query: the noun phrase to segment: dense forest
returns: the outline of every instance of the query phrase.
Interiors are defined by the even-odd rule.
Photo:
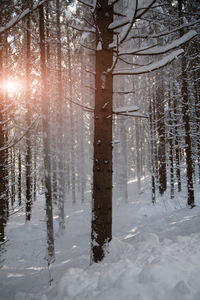
[[[129,203],[128,181],[135,180],[137,187],[136,199],[144,190],[144,179],[148,179],[151,202],[156,205],[158,197],[163,197],[167,193],[172,200],[180,193],[185,195],[185,206],[193,209],[196,205],[194,186],[200,183],[200,85],[199,0],[181,0],[50,0],[1,0],[0,33],[0,223],[0,255],[4,252],[9,238],[6,230],[8,221],[17,213],[23,210],[25,224],[31,223],[33,206],[39,201],[45,202],[45,209],[47,261],[50,266],[56,258],[54,241],[55,243],[54,215],[57,214],[59,228],[56,233],[60,236],[66,231],[66,215],[69,204],[91,203],[91,229],[90,262],[100,262],[109,250],[108,244],[112,239],[112,201],[116,197],[125,203]]]

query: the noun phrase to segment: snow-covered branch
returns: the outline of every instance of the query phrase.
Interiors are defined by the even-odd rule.
[[[156,0],[133,0],[135,1],[131,1],[129,5],[129,9],[125,17],[122,18],[113,22],[109,25],[109,29],[115,30],[114,29],[122,28],[121,32],[119,36],[119,44],[123,43],[123,42],[127,37],[135,21],[140,17],[154,4]],[[113,47],[114,43],[110,46]]]
[[[133,117],[148,118],[148,116],[142,113],[139,113],[138,110],[141,109],[137,106],[126,106],[122,107],[116,108],[113,110],[113,114],[116,115],[124,116]]]
[[[80,32],[81,32],[95,33],[96,32],[94,28],[82,27],[81,27],[74,25],[69,25],[69,27]]]
[[[35,119],[25,131],[22,135],[21,137],[17,138],[14,133],[13,137],[11,139],[4,147],[0,148],[0,151],[3,151],[13,147],[21,141],[33,127],[36,123],[36,121],[38,121],[40,117],[41,116],[36,117]]]
[[[175,49],[192,39],[193,37],[197,35],[197,32],[195,30],[191,30],[185,34],[180,38],[175,40],[171,43],[166,45],[167,46],[153,46],[149,47],[146,49],[136,49],[129,51],[124,51],[119,53],[119,55],[140,55],[158,55],[166,53],[173,49]]]
[[[175,59],[185,51],[183,49],[179,49],[172,52],[160,60],[156,62],[154,62],[148,65],[140,67],[130,70],[117,70],[113,72],[113,75],[137,75],[147,73],[161,68],[172,62]]]
[[[122,107],[116,108],[112,111],[117,114],[122,113],[126,113],[135,112],[139,110],[140,108],[137,106],[124,106],[126,107]]]
[[[122,116],[131,117],[146,118],[148,118],[148,116],[142,113],[136,112],[132,112],[128,113],[119,113],[118,115]]]
[[[156,0],[139,0],[141,1],[134,0],[136,1],[131,1],[131,8],[128,12],[127,15],[130,21],[130,23],[125,26],[123,28],[119,38],[119,42],[120,44],[123,43],[129,34],[133,25],[135,21],[148,11],[150,7],[154,4]]]
[[[200,20],[196,20],[198,21],[191,22],[177,27],[171,30],[165,31],[160,32],[156,34],[146,35],[143,34],[137,35],[134,34],[127,39],[127,41],[132,39],[136,39],[145,38],[143,39],[157,38],[169,35],[173,33],[178,31],[183,28],[188,28],[197,24],[200,23]]]
[[[44,0],[40,1],[37,5],[36,3],[31,9],[28,8],[23,11],[23,12],[18,15],[14,17],[4,26],[0,27],[0,34],[5,32],[13,27],[19,22],[23,19],[30,13],[36,10],[40,6],[44,4],[48,1],[50,0]]]

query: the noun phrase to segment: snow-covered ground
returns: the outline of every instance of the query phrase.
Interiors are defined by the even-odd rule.
[[[200,185],[195,186],[196,207],[192,209],[186,208],[186,192],[176,193],[175,199],[171,200],[167,192],[163,197],[158,196],[156,205],[151,205],[151,193],[148,183],[143,182],[143,193],[137,195],[136,182],[129,182],[129,203],[123,203],[114,195],[113,224],[113,239],[110,246],[110,252],[102,263],[90,265],[90,214],[91,206],[89,200],[82,204],[78,200],[76,205],[66,204],[66,229],[63,236],[59,235],[57,218],[55,214],[55,234],[56,260],[49,270],[45,259],[46,237],[46,230],[44,206],[44,199],[40,198],[34,204],[32,221],[28,224],[24,222],[25,218],[23,210],[11,215],[7,228],[8,241],[4,252],[1,256],[0,285],[0,300],[8,300],[105,300],[195,300],[200,300]]]

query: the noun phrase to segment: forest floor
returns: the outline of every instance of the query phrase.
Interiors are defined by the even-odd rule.
[[[23,209],[13,211],[7,226],[6,232],[8,240],[1,255],[0,272],[0,300],[118,300],[200,300],[199,276],[200,272],[200,185],[195,185],[196,208],[190,209],[186,205],[186,192],[175,193],[175,199],[171,200],[168,193],[158,197],[155,206],[151,202],[151,190],[148,182],[142,182],[143,191],[138,194],[136,182],[132,181],[128,184],[129,192],[129,201],[126,203],[118,198],[116,192],[114,196],[113,215],[113,239],[110,245],[110,252],[101,263],[90,265],[90,228],[91,214],[90,193],[88,192],[88,199],[81,205],[79,200],[74,206],[70,202],[66,202],[66,228],[63,235],[59,235],[58,222],[58,217],[55,209],[55,237],[56,259],[48,270],[46,258],[46,226],[45,221],[44,198],[40,195],[34,204],[32,219],[29,223],[25,223],[25,215]]]

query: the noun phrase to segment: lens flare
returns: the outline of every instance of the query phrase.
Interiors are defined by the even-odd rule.
[[[2,88],[4,91],[5,92],[9,94],[10,95],[19,94],[22,89],[23,88],[22,83],[19,79],[14,78],[12,79],[13,78],[9,78],[5,80],[4,80],[2,84]]]

